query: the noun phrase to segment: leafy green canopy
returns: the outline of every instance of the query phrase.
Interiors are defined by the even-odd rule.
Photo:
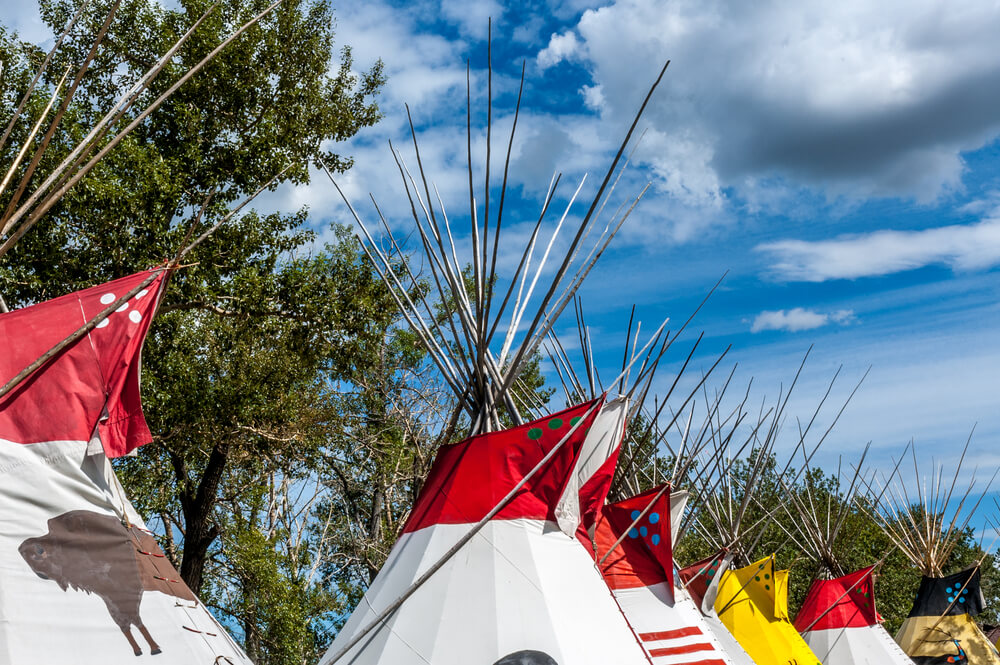
[[[242,637],[257,663],[300,663],[314,658],[327,639],[328,613],[342,611],[314,563],[327,538],[315,522],[317,504],[305,491],[328,476],[349,404],[339,388],[375,371],[393,372],[403,363],[420,363],[421,355],[396,336],[392,302],[344,231],[335,232],[332,244],[321,247],[305,210],[292,214],[246,214],[228,224],[187,258],[190,264],[174,275],[144,351],[143,393],[155,441],[118,469],[137,505],[162,531],[164,547],[187,581]],[[335,47],[331,6],[322,0],[287,0],[172,96],[75,188],[0,262],[0,294],[15,308],[155,265],[174,256],[206,199],[202,228],[219,219],[235,202],[287,167],[283,180],[306,182],[309,163],[320,158],[337,171],[350,168],[351,158],[336,153],[336,144],[379,120],[376,96],[384,81],[380,65],[356,74],[349,47]],[[212,3],[192,0],[170,10],[151,0],[124,0],[28,189],[29,194],[119,97]],[[267,2],[223,0],[121,123],[130,119]],[[9,165],[62,73],[81,64],[112,4],[94,1],[55,59],[0,159]],[[44,53],[5,29],[0,30],[0,116],[10,117]],[[56,35],[79,5],[59,0],[42,0],[42,17]],[[11,200],[13,186],[0,199],[0,210]]]

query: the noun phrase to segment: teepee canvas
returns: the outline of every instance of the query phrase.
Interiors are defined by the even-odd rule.
[[[382,569],[320,663],[400,665],[492,665],[499,663],[542,665],[640,665],[648,662],[587,552],[576,538],[560,529],[556,511],[568,486],[588,487],[587,479],[579,478],[581,454],[594,447],[586,441],[603,438],[601,422],[614,427],[620,420],[616,417],[597,421],[600,399],[512,429],[479,435],[440,450],[401,535]],[[458,544],[460,548],[381,623],[378,616]],[[519,483],[527,479],[518,493],[495,514],[490,514]],[[581,516],[593,511],[582,491],[579,509]],[[461,541],[486,517],[485,525],[467,543]],[[552,456],[533,477],[528,474],[552,451]]]
[[[820,575],[811,584],[794,625],[824,665],[913,665],[911,661],[885,630],[875,609],[874,589],[875,565],[846,574],[842,562],[858,542],[847,542],[841,535],[844,524],[854,509],[856,496],[868,447],[857,461],[850,482],[845,486],[837,485],[829,495],[818,495],[809,474],[798,487],[784,485],[789,522],[805,553],[819,565]]]
[[[729,570],[722,574],[715,602],[716,611],[724,624],[758,665],[787,665],[790,661],[802,665],[818,665],[819,660],[790,622],[788,617],[787,598],[788,571],[776,570],[773,555],[743,568]]]
[[[741,650],[726,651],[675,575],[672,556],[673,524],[677,524],[686,498],[686,493],[669,494],[666,487],[660,487],[605,507],[595,529],[594,542],[600,570],[623,612],[654,665],[754,665]]]
[[[896,640],[917,665],[932,665],[948,663],[968,663],[972,665],[1000,665],[997,649],[980,630],[973,617],[981,612],[984,606],[980,585],[979,566],[944,577],[923,576],[913,607],[897,633]]]
[[[973,619],[983,608],[979,569],[983,559],[970,568],[948,575],[943,574],[992,482],[987,483],[976,498],[977,482],[974,474],[963,492],[956,489],[971,438],[971,434],[952,474],[946,474],[941,464],[934,464],[933,473],[921,476],[914,447],[910,446],[915,477],[909,482],[892,482],[894,475],[874,486],[875,476],[868,485],[871,514],[898,548],[923,575],[912,609],[895,636],[896,641],[917,665],[945,663],[969,663],[973,665],[1000,665],[998,650],[983,633]]]
[[[722,622],[715,609],[714,602],[722,575],[729,567],[731,560],[724,549],[713,556],[679,570],[678,574],[684,589],[701,612],[705,623],[731,661],[739,665],[754,665],[754,662],[728,629]]]
[[[184,584],[134,510],[114,475],[108,459],[123,455],[151,440],[139,402],[139,363],[141,347],[155,308],[163,276],[162,272],[85,335],[63,349],[0,398],[0,665],[35,663],[113,664],[141,662],[154,655],[156,663],[249,663],[240,649]],[[6,385],[49,350],[155,274],[147,271],[0,316],[0,336],[6,347],[0,358],[0,380]]]
[[[794,623],[810,647],[825,665],[909,665],[913,662],[884,629],[875,607],[873,574],[874,566],[832,579],[817,579],[812,584]]]

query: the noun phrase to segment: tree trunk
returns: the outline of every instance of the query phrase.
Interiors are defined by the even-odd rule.
[[[200,592],[209,549],[219,533],[217,525],[213,524],[212,515],[220,483],[228,461],[229,442],[217,443],[210,454],[209,461],[193,495],[189,490],[181,494],[181,501],[185,522],[185,536],[180,573],[183,580],[196,595]]]

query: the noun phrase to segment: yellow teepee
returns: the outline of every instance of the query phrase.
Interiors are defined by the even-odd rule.
[[[727,571],[721,579],[715,605],[718,614],[724,624],[758,665],[787,665],[790,661],[800,665],[820,665],[820,661],[811,650],[789,620],[787,606],[788,571],[776,571],[772,555],[743,568]]]

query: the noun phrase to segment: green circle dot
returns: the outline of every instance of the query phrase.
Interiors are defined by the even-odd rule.
[[[765,585],[765,590],[769,590],[770,588],[770,586],[769,585]]]
[[[571,426],[575,425],[581,420],[581,416],[575,416],[570,419],[570,424]]]
[[[534,427],[536,428],[531,428],[528,432],[528,438],[534,440],[540,439],[543,434],[543,430],[540,428]]]
[[[765,574],[764,577],[766,579],[770,579],[770,578],[769,574]]]
[[[549,421],[548,425],[550,429],[555,430],[561,428],[563,425],[563,420],[559,418],[554,418]]]
[[[757,576],[755,576],[755,580],[759,582],[760,580],[761,582],[761,579],[759,575]]]

